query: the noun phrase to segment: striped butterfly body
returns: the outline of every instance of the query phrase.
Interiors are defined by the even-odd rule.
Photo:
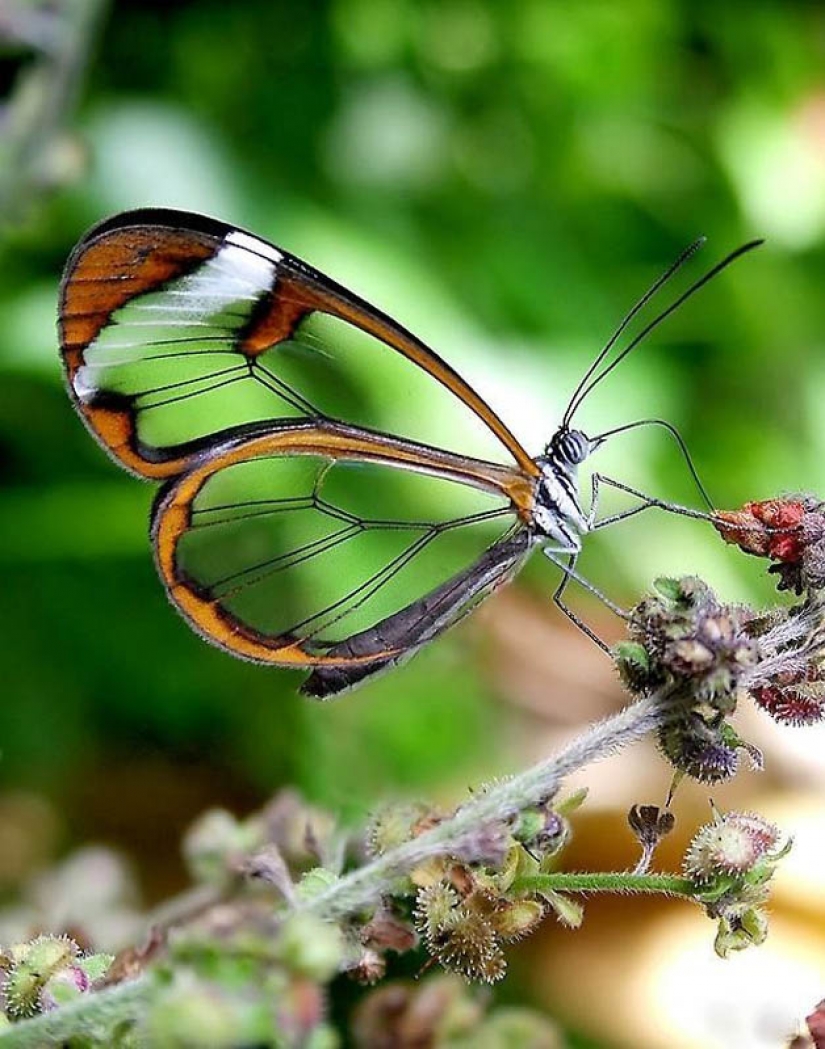
[[[59,332],[70,397],[90,431],[118,463],[137,475],[163,482],[152,509],[151,534],[158,571],[171,601],[200,635],[242,659],[312,670],[302,690],[321,698],[342,692],[418,651],[509,580],[536,547],[575,556],[593,520],[581,509],[576,468],[602,442],[570,427],[572,413],[588,391],[615,363],[595,374],[616,336],[592,365],[542,457],[532,458],[492,409],[446,362],[392,319],[300,260],[247,232],[202,216],[167,210],[142,210],[119,215],[93,228],[72,252],[60,287]],[[509,461],[507,465],[453,451],[403,434],[348,421],[387,358],[402,364],[472,417]],[[357,351],[347,342],[350,331],[368,336],[372,350]],[[414,404],[403,381],[395,399]]]

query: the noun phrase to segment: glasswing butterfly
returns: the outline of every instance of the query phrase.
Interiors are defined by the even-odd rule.
[[[590,511],[581,507],[576,469],[608,436],[652,421],[668,427],[693,467],[678,434],[662,420],[642,420],[591,438],[571,426],[573,414],[593,387],[660,322],[723,267],[758,241],[738,249],[696,282],[607,363],[609,353],[629,322],[702,242],[691,245],[633,308],[588,369],[544,453],[533,459],[494,411],[446,362],[391,318],[294,256],[237,227],[187,212],[148,209],[122,213],[96,226],[76,246],[66,266],[60,291],[59,332],[70,397],[89,430],[115,460],[137,476],[162,481],[150,519],[157,568],[171,602],[198,633],[214,644],[246,660],[312,670],[301,691],[320,698],[339,694],[415,653],[510,580],[533,549],[570,558],[555,598],[559,605],[584,533],[660,502],[594,473]],[[396,430],[348,422],[364,402],[420,405],[407,388],[412,375],[427,379],[424,403],[446,390],[452,410],[461,406],[511,461],[506,465],[448,450]],[[599,482],[615,484],[643,500],[631,511],[595,522]],[[388,359],[405,365],[404,381],[384,384],[380,364]],[[370,351],[351,345],[353,330],[369,336]]]

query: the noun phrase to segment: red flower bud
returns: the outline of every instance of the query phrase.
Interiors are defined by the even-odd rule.
[[[782,561],[795,561],[801,556],[803,546],[801,527],[806,511],[805,504],[797,500],[773,499],[759,502],[747,502],[739,511],[719,511],[716,515],[715,526],[725,541],[737,545],[745,552]]]

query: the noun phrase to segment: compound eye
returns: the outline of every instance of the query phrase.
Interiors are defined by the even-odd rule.
[[[563,436],[561,452],[570,464],[578,464],[584,461],[587,456],[589,449],[589,441],[583,432],[579,431],[570,431]]]

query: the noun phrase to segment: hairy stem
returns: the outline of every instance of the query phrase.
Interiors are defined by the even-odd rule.
[[[150,995],[152,990],[149,979],[144,976],[126,983],[86,995],[56,1010],[20,1022],[0,1033],[0,1046],[4,1049],[41,1049],[45,1046],[64,1044],[69,1038],[86,1037],[92,1039],[103,1039],[119,1024],[137,1018]]]
[[[664,874],[636,874],[629,872],[552,872],[554,873],[524,876],[516,880],[511,887],[514,894],[540,893],[545,890],[557,892],[604,892],[661,894],[691,898],[695,895],[696,887],[690,879]]]
[[[668,716],[667,705],[659,694],[642,700],[597,723],[580,735],[558,754],[499,784],[460,807],[454,815],[422,834],[346,875],[322,893],[302,905],[303,909],[331,919],[358,912],[368,906],[390,889],[394,880],[432,857],[460,853],[465,842],[473,837],[484,824],[511,819],[515,813],[551,798],[565,777],[592,762],[613,753],[663,724]]]

